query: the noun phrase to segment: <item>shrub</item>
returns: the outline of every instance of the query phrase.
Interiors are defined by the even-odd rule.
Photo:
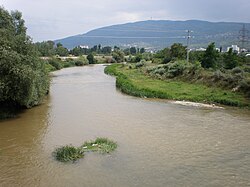
[[[119,63],[124,61],[124,53],[122,51],[118,50],[114,51],[112,54],[112,59],[113,57],[115,61]]]
[[[219,70],[215,71],[213,74],[213,78],[216,80],[220,80],[224,79],[224,74]]]
[[[93,54],[89,54],[87,57],[88,63],[91,64],[95,64],[96,63],[96,59],[95,59]]]
[[[116,63],[116,60],[114,58],[110,57],[109,57],[107,58],[106,59],[106,63]]]
[[[175,77],[181,75],[182,75],[182,74],[184,71],[186,67],[186,61],[176,61],[176,62],[168,64],[168,75],[171,77]]]
[[[167,71],[162,67],[160,68],[158,68],[153,71],[154,74],[164,75],[163,74]]]
[[[250,64],[249,66],[247,65],[245,66],[243,66],[245,72],[246,72],[250,73]]]
[[[235,74],[239,74],[244,72],[240,67],[236,67],[232,69],[232,73]]]
[[[76,60],[75,63],[76,66],[83,66],[84,64],[82,61],[78,60]]]
[[[72,60],[67,60],[67,61],[62,63],[63,67],[63,68],[74,67],[75,66],[75,62]]]
[[[143,67],[145,64],[146,63],[145,60],[142,60],[134,65],[136,66],[134,67],[138,68]]]
[[[239,84],[240,88],[239,89],[244,92],[248,95],[249,98],[250,96],[250,80],[241,80]]]
[[[167,63],[171,62],[171,57],[165,57],[162,62],[163,64],[167,64]]]
[[[62,67],[61,60],[60,60],[57,58],[52,58],[48,60],[48,63],[53,66],[56,70],[60,70]]]

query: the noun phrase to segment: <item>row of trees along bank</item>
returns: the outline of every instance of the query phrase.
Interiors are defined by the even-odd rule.
[[[54,55],[62,56],[66,56],[70,55],[77,56],[93,54],[93,55],[97,54],[108,55],[112,55],[113,52],[118,50],[123,52],[125,56],[126,55],[135,55],[140,53],[141,54],[145,52],[145,48],[140,48],[132,47],[124,49],[120,49],[119,47],[115,46],[114,47],[108,46],[101,46],[101,44],[96,45],[91,48],[89,48],[85,46],[77,46],[70,50],[65,47],[60,43],[56,43],[52,41],[44,41],[42,42],[38,42],[34,44],[39,53],[39,56],[45,57],[56,56]]]
[[[21,107],[29,108],[39,104],[48,92],[49,88],[49,77],[44,64],[38,56],[38,51],[34,47],[30,38],[26,33],[26,28],[21,13],[17,11],[13,11],[9,12],[2,7],[0,7],[0,114],[2,118],[7,117],[10,111],[14,110]]]

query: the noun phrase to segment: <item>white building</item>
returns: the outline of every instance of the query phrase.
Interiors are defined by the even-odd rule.
[[[79,47],[83,49],[89,49],[89,46],[85,45],[80,45]]]
[[[240,48],[236,45],[232,45],[232,46],[227,48],[227,53],[230,49],[231,47],[234,53],[235,52],[239,53],[240,52]]]
[[[201,48],[196,49],[196,51],[206,51],[206,49],[201,47]]]

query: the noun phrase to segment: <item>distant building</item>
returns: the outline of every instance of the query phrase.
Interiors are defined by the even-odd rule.
[[[231,48],[232,48],[233,52],[238,53],[240,52],[240,48],[236,45],[233,45],[230,47],[227,47],[227,53],[230,49]]]
[[[201,48],[196,49],[195,51],[206,51],[206,49],[201,47]]]
[[[244,49],[239,50],[244,53],[247,52],[248,52],[248,50],[243,48]]]
[[[218,52],[221,52],[221,49],[220,48],[216,48],[217,53]]]
[[[89,49],[89,46],[85,45],[80,45],[79,47],[83,49]]]

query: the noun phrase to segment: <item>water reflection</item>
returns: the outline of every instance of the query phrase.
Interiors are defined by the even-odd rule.
[[[49,121],[49,117],[48,113],[49,107],[49,98],[47,98],[45,102],[41,105],[23,112],[17,119],[8,120],[4,122],[0,122],[0,177],[0,186],[19,186],[21,181],[29,181],[31,176],[34,176],[39,169],[43,164],[43,140],[44,136],[47,132],[47,129]]]

